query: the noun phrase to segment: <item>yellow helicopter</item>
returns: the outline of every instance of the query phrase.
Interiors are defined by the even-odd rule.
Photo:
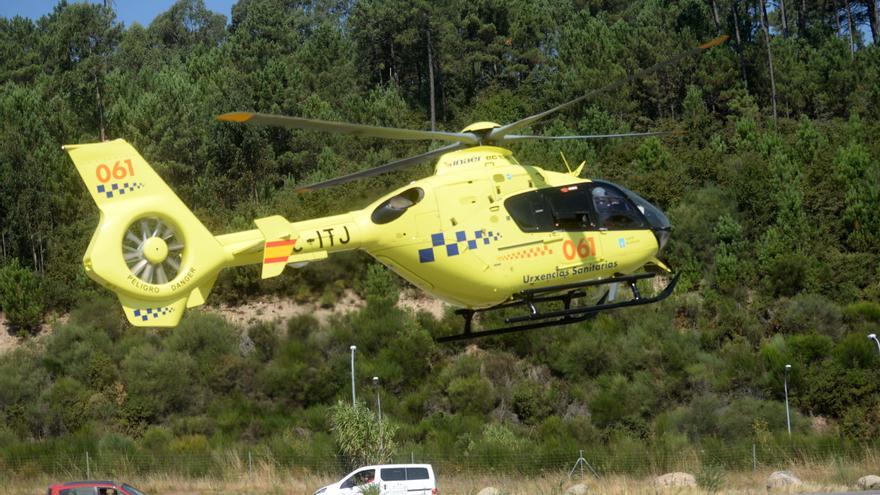
[[[217,118],[223,121],[280,126],[394,139],[443,140],[453,144],[379,167],[300,188],[304,190],[326,187],[436,159],[435,174],[390,192],[362,210],[292,223],[279,215],[255,219],[256,229],[215,236],[201,223],[130,144],[120,139],[106,142],[65,146],[102,215],[83,259],[84,268],[90,277],[117,294],[131,325],[165,327],[177,325],[185,309],[204,304],[222,268],[261,263],[263,279],[280,275],[287,265],[297,267],[326,258],[333,252],[362,249],[421,289],[457,307],[464,318],[464,333],[436,340],[449,341],[578,322],[608,309],[652,303],[671,295],[678,277],[674,277],[657,295],[642,297],[635,282],[669,270],[657,257],[669,238],[671,226],[663,212],[636,194],[611,182],[579,178],[584,163],[565,174],[519,163],[500,143],[533,139],[588,139],[666,134],[656,132],[609,135],[551,137],[513,134],[518,130],[603,91],[610,90],[725,41],[723,36],[554,108],[507,125],[477,122],[457,133],[388,128],[246,112],[226,113]],[[504,327],[474,331],[471,323],[476,312],[523,306],[525,314],[508,318]],[[620,283],[630,286],[632,298],[616,302],[609,295]],[[588,287],[610,288],[597,302],[585,302]]]

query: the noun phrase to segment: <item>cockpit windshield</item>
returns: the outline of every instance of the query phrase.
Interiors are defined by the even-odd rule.
[[[522,231],[528,232],[611,230],[637,230],[650,228],[655,234],[661,247],[665,245],[670,235],[671,225],[665,213],[637,194],[625,188],[607,181],[593,180],[595,181],[541,189],[527,192],[507,198],[504,203],[508,213]]]
[[[671,224],[666,215],[658,208],[634,192],[622,186],[605,181],[595,180],[594,184],[613,186],[623,192],[636,206],[650,224],[653,229],[668,230],[671,228]]]

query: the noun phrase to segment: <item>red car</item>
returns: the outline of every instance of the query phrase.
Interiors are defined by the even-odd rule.
[[[147,495],[142,492],[129,485],[124,483],[118,484],[112,481],[75,481],[50,485],[46,495]]]

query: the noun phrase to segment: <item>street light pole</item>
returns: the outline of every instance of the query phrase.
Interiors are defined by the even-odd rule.
[[[372,377],[373,383],[376,388],[376,395],[377,409],[378,419],[381,424],[382,419],[381,404],[380,397],[379,380],[379,376]]]
[[[878,348],[878,352],[880,352],[880,341],[874,333],[872,333],[868,335],[868,338],[872,340],[877,344]]]
[[[355,377],[355,352],[357,348],[354,344],[350,346],[351,356],[351,376],[352,398],[352,402],[353,406],[356,405]]]
[[[786,410],[787,428],[789,437],[791,437],[791,430],[790,417],[788,395],[788,375],[791,368],[791,364],[785,364],[784,382],[785,402]]]

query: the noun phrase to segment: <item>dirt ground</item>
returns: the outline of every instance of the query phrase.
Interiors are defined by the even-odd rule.
[[[294,300],[271,297],[257,299],[242,305],[233,306],[225,305],[214,306],[206,305],[202,310],[219,314],[235,325],[245,327],[259,322],[284,321],[292,317],[304,314],[312,314],[323,324],[333,314],[344,314],[361,308],[366,303],[352,290],[347,290],[333,308],[324,308],[316,303],[297,304]],[[427,311],[439,319],[443,316],[446,305],[441,301],[414,289],[402,291],[398,306],[416,311]],[[22,339],[10,334],[5,315],[0,311],[0,354],[7,352],[21,345]],[[51,317],[52,322],[45,323],[36,338],[39,339],[51,334],[53,322],[66,322],[67,314],[59,317]]]
[[[437,486],[439,495],[476,495],[480,493],[491,493],[495,495],[626,495],[635,494],[660,495],[750,495],[842,492],[855,489],[855,480],[842,483],[831,479],[821,468],[817,471],[806,467],[794,468],[793,472],[804,480],[802,484],[768,491],[765,484],[770,471],[760,469],[756,472],[730,472],[712,486],[658,486],[652,477],[642,478],[613,475],[601,479],[569,480],[566,473],[549,473],[543,476],[531,477],[498,474],[438,476]],[[310,495],[318,488],[337,480],[330,477],[304,473],[280,473],[270,469],[264,471],[257,469],[253,475],[230,476],[225,479],[192,479],[157,475],[125,480],[150,495],[236,495],[240,494],[267,495]],[[59,481],[41,477],[37,479],[13,481],[0,481],[0,492],[11,495],[43,493],[49,483]],[[497,491],[481,492],[490,486]]]
[[[0,313],[0,353],[6,352],[14,348],[18,345],[18,339],[8,333],[5,316],[4,314]]]

